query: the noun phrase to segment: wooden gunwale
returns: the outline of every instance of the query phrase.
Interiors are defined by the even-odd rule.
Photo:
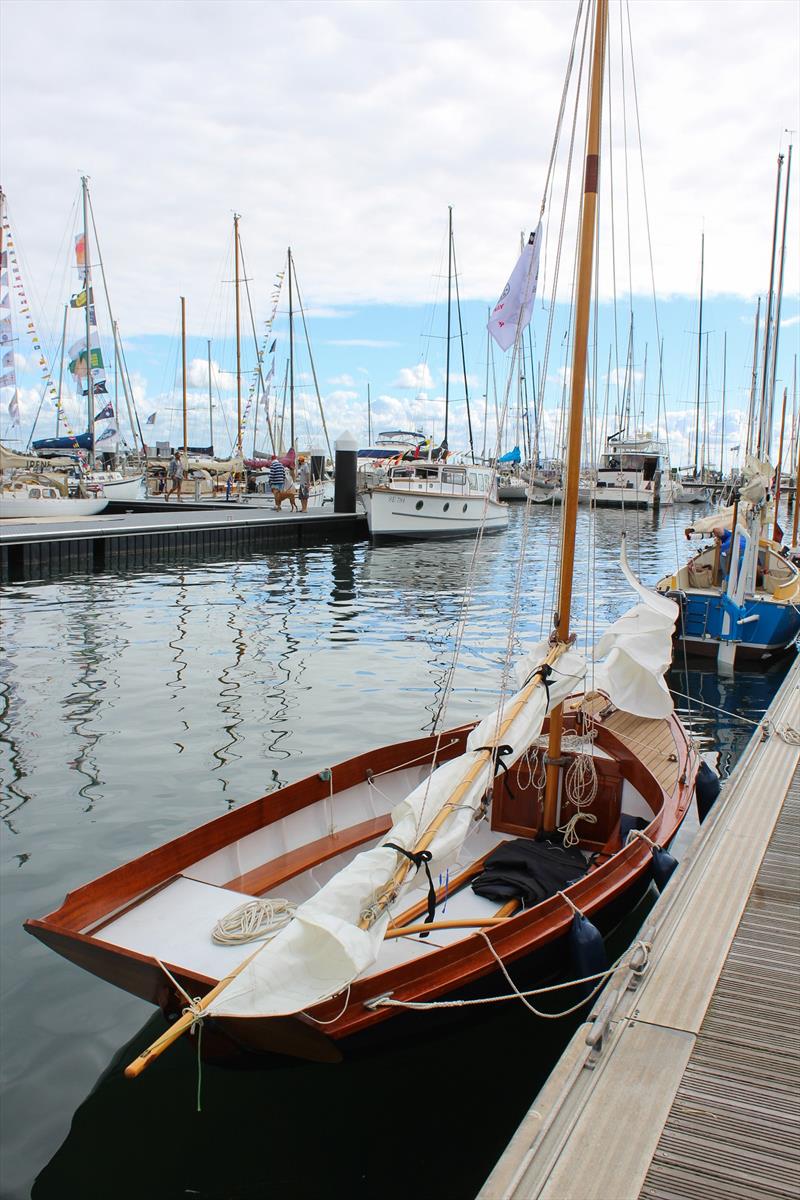
[[[330,796],[332,783],[334,794],[367,781],[369,772],[376,776],[406,764],[421,765],[425,758],[433,754],[437,738],[430,736],[380,748],[354,757],[333,766],[333,780],[325,780],[316,775],[302,779],[223,814],[68,893],[62,905],[42,919],[46,924],[77,932],[106,917],[134,899],[213,853],[244,837]],[[442,738],[438,761],[444,762],[461,753],[471,726],[448,730]],[[29,921],[25,925],[38,928],[40,924]]]
[[[119,873],[130,889],[129,870],[143,860],[135,860],[70,894],[62,907],[46,918],[26,921],[26,929],[65,957],[102,978],[153,1003],[162,1003],[171,988],[154,959],[80,932],[85,912],[108,908],[108,899],[117,895]],[[389,991],[398,999],[434,998],[467,986],[497,969],[482,936],[474,933],[446,946],[431,948],[425,956],[353,983],[346,1011],[324,1028],[328,1038],[341,1039],[389,1017],[396,1009],[365,1009],[364,1002]],[[627,746],[601,724],[595,725],[597,745],[618,760],[622,774],[644,797],[655,813],[645,832],[651,839],[669,843],[689,805],[694,786],[693,754],[683,729],[674,714],[668,721],[678,759],[676,787],[670,795]],[[639,839],[614,853],[569,889],[570,898],[589,918],[633,886],[650,869],[651,849]],[[572,920],[572,910],[556,895],[487,932],[494,947],[508,963],[564,937]],[[148,873],[174,858],[187,839],[193,839],[189,863],[197,860],[193,844],[202,833],[203,855],[231,841],[230,836],[220,840],[222,830],[229,831],[231,818],[247,811],[247,826],[272,797],[265,797],[221,817],[145,856]],[[374,770],[379,751],[359,756],[335,767],[337,791],[363,780],[365,769]],[[168,963],[170,970],[191,995],[202,995],[216,984],[216,980]],[[285,802],[267,815],[264,826],[303,806],[296,794],[313,780],[300,781],[279,793]],[[435,739],[425,738],[387,748],[401,764],[431,748]],[[309,1020],[329,1020],[341,1010],[341,996],[309,1009]],[[468,734],[469,727],[448,732],[449,758],[454,756]],[[324,795],[330,795],[330,781],[319,781]],[[211,833],[215,846],[206,846]]]

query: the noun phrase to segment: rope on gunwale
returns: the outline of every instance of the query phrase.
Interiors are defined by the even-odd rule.
[[[518,999],[537,1017],[553,1020],[568,1016],[582,1009],[602,988],[609,979],[622,970],[629,969],[637,977],[641,976],[647,968],[651,947],[650,943],[639,940],[633,946],[605,971],[577,979],[566,981],[536,989],[520,990],[511,978],[503,961],[494,948],[487,934],[482,930],[475,930],[486,942],[488,948],[512,990],[509,994],[471,999],[434,1001],[404,1001],[387,996],[381,997],[372,1003],[370,1007],[393,1007],[419,1011],[453,1008],[465,1008],[498,1003]],[[589,983],[595,984],[590,993],[573,1006],[555,1013],[541,1011],[531,1004],[529,998],[555,992],[571,987]]]

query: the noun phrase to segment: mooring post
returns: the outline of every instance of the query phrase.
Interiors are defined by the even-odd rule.
[[[342,434],[335,443],[335,473],[334,512],[355,513],[357,458],[358,444],[354,436],[349,431]]]

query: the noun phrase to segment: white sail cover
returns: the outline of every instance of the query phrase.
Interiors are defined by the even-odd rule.
[[[767,495],[774,469],[768,459],[762,460],[748,454],[743,471],[743,480],[740,490],[740,502],[738,507],[737,524],[745,528],[752,508],[762,503]],[[731,529],[735,505],[730,505],[694,521],[690,529],[697,534],[711,533],[716,528]],[[767,524],[772,518],[772,502],[761,507],[761,524]]]
[[[605,661],[594,666],[594,686],[606,693],[618,708],[638,716],[650,718],[664,718],[673,711],[673,702],[664,677],[672,656],[672,637],[679,609],[673,601],[646,588],[636,578],[628,565],[625,539],[623,534],[621,553],[622,572],[643,601],[627,612],[607,629],[595,646],[593,656],[595,660],[605,657]]]
[[[294,920],[268,943],[207,1009],[209,1015],[236,1017],[278,1016],[296,1013],[338,993],[376,961],[391,915],[386,911],[366,930],[358,922],[392,877],[402,857],[384,845],[362,852],[298,909]],[[500,722],[509,715],[520,695],[519,691],[498,711],[485,718],[469,735],[466,753],[440,766],[394,810],[392,828],[383,840],[412,850],[476,763],[476,749],[497,743]],[[586,672],[585,660],[573,649],[565,651],[554,664],[548,687],[536,686],[500,740],[514,749],[503,761],[510,767],[526,751],[540,732],[546,713],[577,689]],[[433,874],[454,863],[495,770],[493,762],[483,763],[428,847],[433,857],[429,867]],[[546,644],[528,654],[522,669],[533,669],[546,656]],[[399,890],[399,897],[420,884],[412,867]]]

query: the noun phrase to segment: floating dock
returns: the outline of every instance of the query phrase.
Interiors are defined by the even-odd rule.
[[[615,976],[596,1000],[590,1019],[580,1027],[480,1193],[479,1200],[728,1200],[781,1200],[800,1196],[800,740],[800,659],[793,667],[690,849],[638,936],[651,947],[649,964],[639,980],[631,971]]]
[[[310,509],[304,514],[262,506],[233,503],[186,504],[146,502],[115,502],[97,516],[58,521],[36,518],[25,521],[3,520],[0,529],[0,582],[56,578],[67,574],[123,571],[181,558],[237,557],[250,552],[268,552],[323,543],[360,541],[369,535],[364,513],[338,513],[329,508]]]

